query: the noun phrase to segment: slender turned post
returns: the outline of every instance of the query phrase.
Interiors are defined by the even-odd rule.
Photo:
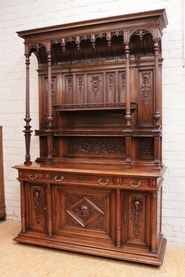
[[[25,134],[25,143],[26,151],[25,160],[24,164],[27,165],[31,164],[30,147],[31,130],[30,121],[31,121],[30,114],[30,89],[29,74],[30,56],[29,54],[25,54],[26,60],[25,65],[26,63],[26,114],[24,119],[26,123],[25,127],[24,125],[25,130],[23,131]]]
[[[155,88],[155,109],[154,120],[154,124],[157,129],[160,129],[161,126],[160,121],[161,117],[159,109],[159,67],[158,54],[159,48],[158,39],[155,39],[154,42],[154,49],[155,67]],[[155,135],[154,140],[154,150],[155,166],[156,168],[160,168],[160,135],[159,133]]]
[[[152,196],[151,211],[151,220],[152,218],[151,225],[151,252],[155,253],[157,250],[157,192],[152,192]]]
[[[117,247],[121,247],[121,197],[120,190],[117,190],[117,195],[116,210],[116,245]]]
[[[22,232],[26,232],[26,215],[25,200],[25,187],[24,182],[21,181],[20,185],[21,195],[21,218]]]
[[[130,104],[130,91],[129,74],[129,62],[130,64],[129,58],[130,49],[129,51],[129,45],[127,42],[125,45],[126,64],[126,117],[125,115],[126,121],[126,127],[129,128],[131,127],[131,121]]]
[[[129,45],[128,34],[126,31],[125,36],[126,41],[125,43],[125,47],[126,65],[126,87],[125,91],[126,95],[126,113],[125,117],[126,121],[125,141],[126,151],[126,163],[125,167],[127,168],[131,168],[131,121],[130,102],[130,82],[129,73],[130,75],[129,69],[129,65],[130,63],[129,58],[130,54]]]
[[[52,123],[53,119],[52,114],[52,100],[51,83],[52,78],[51,75],[51,63],[52,59],[51,54],[51,45],[49,41],[47,44],[47,52],[48,70],[48,107],[47,124],[47,131],[46,129],[47,135],[47,149],[48,147],[47,156],[47,164],[52,164],[52,152],[53,138]]]
[[[159,67],[158,56],[159,46],[157,38],[154,42],[154,49],[155,65],[155,107],[154,122],[155,126],[159,128],[160,126],[160,122],[159,122],[161,117],[159,109]]]

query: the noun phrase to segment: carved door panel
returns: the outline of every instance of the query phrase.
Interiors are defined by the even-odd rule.
[[[30,229],[34,229],[36,231],[46,232],[46,215],[47,209],[46,196],[46,192],[45,185],[41,184],[32,184],[28,183],[26,189],[27,187],[27,193],[26,193],[28,197],[27,202],[27,215],[29,215],[27,219],[27,225]]]
[[[150,212],[150,194],[143,192],[126,191],[125,193],[124,200],[124,209],[125,213],[124,214],[123,235],[123,244],[125,243],[136,244],[145,246],[149,246],[150,242],[149,238],[150,236],[150,227],[151,223]]]
[[[56,212],[54,217],[55,227],[55,233],[64,237],[69,237],[95,244],[97,243],[102,244],[103,242],[106,246],[106,243],[112,244],[115,239],[115,228],[114,230],[115,222],[115,193],[109,190],[99,190],[87,189],[77,188],[79,189],[61,187],[57,186],[55,190],[55,210]]]

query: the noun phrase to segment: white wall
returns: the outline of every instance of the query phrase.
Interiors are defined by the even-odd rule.
[[[7,219],[20,220],[20,208],[19,185],[17,179],[17,171],[11,167],[17,164],[23,163],[25,159],[24,135],[22,131],[25,123],[23,119],[25,114],[25,65],[23,40],[17,36],[16,31],[17,31],[84,20],[162,8],[166,8],[169,24],[164,31],[163,40],[163,55],[164,59],[163,66],[163,160],[167,168],[164,181],[163,214],[163,233],[169,242],[185,244],[185,87],[184,89],[185,79],[184,38],[184,0],[134,0],[130,1],[124,0],[87,0],[83,1],[75,0],[0,0],[0,123],[3,127],[4,159],[6,203],[7,209]],[[37,117],[37,80],[35,71],[37,67],[35,57],[31,57],[31,114],[32,120],[31,124],[33,130],[38,128]],[[37,155],[37,138],[32,135],[32,161]]]

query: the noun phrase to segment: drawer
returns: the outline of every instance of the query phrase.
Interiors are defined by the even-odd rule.
[[[40,171],[35,171],[29,170],[31,171],[26,171],[22,170],[24,171],[19,171],[19,179],[25,179],[31,181],[43,181],[44,177],[44,173]]]
[[[134,178],[130,177],[132,178],[123,178],[123,185],[127,187],[136,189],[137,188],[144,188],[148,187],[149,183],[149,179],[145,178],[147,179],[138,178]]]
[[[51,172],[50,181],[52,182],[59,183],[80,184],[78,185],[83,184],[90,185],[90,184],[102,186],[110,185],[114,184],[112,182],[112,177],[92,175],[82,174],[81,173],[77,174],[71,174],[65,173],[53,172],[52,174]]]

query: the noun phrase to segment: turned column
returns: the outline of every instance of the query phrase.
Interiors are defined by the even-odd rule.
[[[26,125],[23,127],[25,128],[23,132],[24,132],[25,136],[25,143],[26,151],[25,160],[24,164],[28,165],[31,164],[30,147],[31,130],[30,121],[31,121],[30,114],[30,84],[29,77],[30,79],[29,72],[30,58],[30,54],[25,54],[26,60],[25,65],[26,63],[26,107],[25,116],[24,121],[25,119]]]
[[[53,121],[52,112],[52,99],[51,82],[52,78],[51,73],[51,64],[52,60],[51,53],[51,44],[49,40],[46,45],[47,53],[48,71],[48,106],[47,123],[47,131],[46,129],[47,137],[47,164],[52,164],[52,154],[53,138],[52,121]]]
[[[154,82],[155,84],[154,89],[155,89],[154,93],[155,97],[155,106],[154,121],[154,125],[157,130],[155,131],[154,142],[154,152],[155,166],[156,168],[160,168],[160,144],[161,146],[160,138],[160,134],[161,124],[160,122],[161,116],[159,108],[159,104],[160,98],[159,100],[160,95],[159,86],[159,60],[158,56],[159,48],[159,42],[158,44],[159,39],[157,38],[155,39],[154,40],[154,57],[155,61],[154,74],[155,81]]]
[[[127,168],[131,168],[131,121],[130,102],[130,79],[129,66],[130,62],[129,60],[130,54],[129,43],[128,32],[125,32],[125,38],[124,36],[125,42],[125,48],[126,66],[125,64],[126,72],[126,76],[125,80],[126,82],[125,86],[126,102],[126,113],[125,117],[126,121],[125,140],[126,158],[126,163],[125,167]]]
[[[158,40],[157,38],[154,42],[154,51],[155,65],[155,69],[154,67],[155,73],[155,110],[154,119],[154,123],[156,127],[160,127],[160,122],[159,122],[161,118],[160,112],[159,109],[159,68],[158,55],[159,47]]]
[[[152,196],[151,211],[151,252],[156,252],[157,248],[157,192],[152,192]]]

